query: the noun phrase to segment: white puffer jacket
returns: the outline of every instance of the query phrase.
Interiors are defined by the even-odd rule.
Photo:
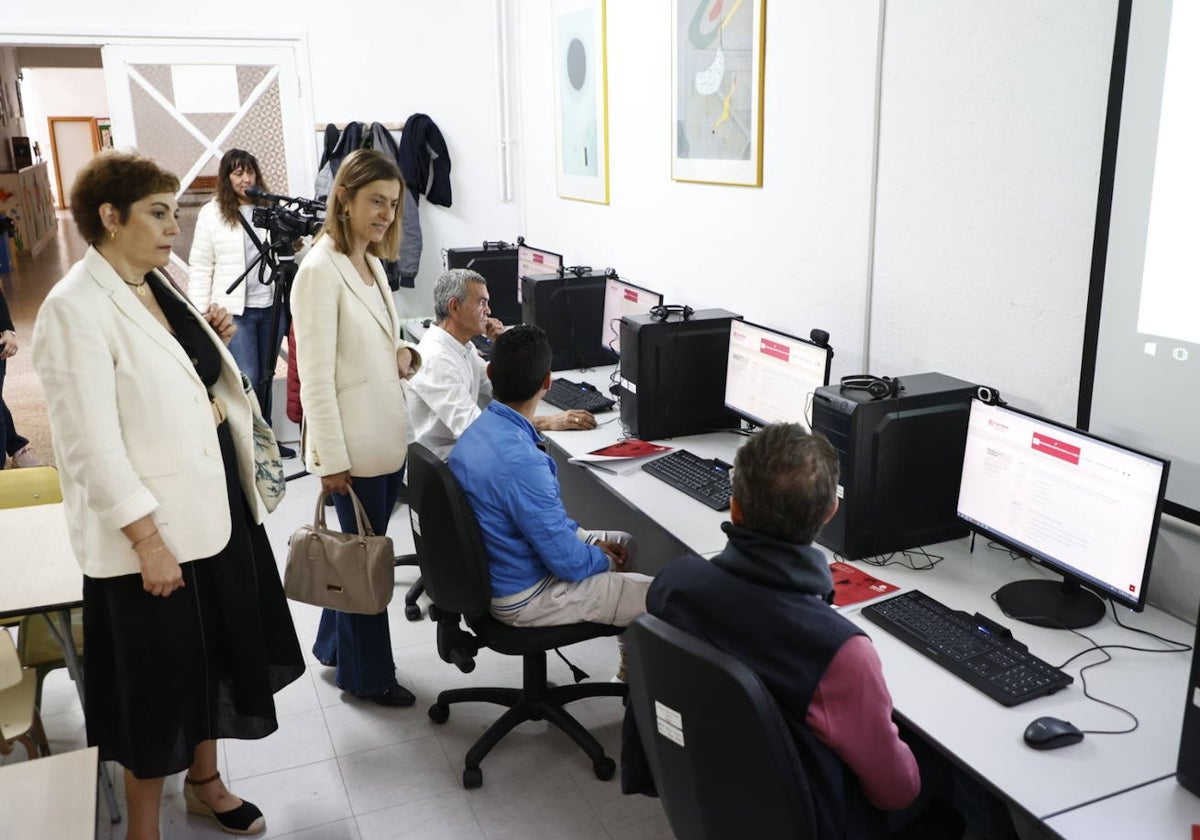
[[[202,312],[213,302],[235,315],[242,315],[245,309],[246,285],[245,280],[229,295],[225,291],[246,269],[244,230],[239,223],[230,228],[222,218],[215,198],[199,209],[189,260],[189,279],[188,296]],[[266,236],[266,231],[255,229],[260,239]]]

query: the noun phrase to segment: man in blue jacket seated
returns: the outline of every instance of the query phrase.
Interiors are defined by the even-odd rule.
[[[543,626],[590,622],[626,626],[645,609],[645,595],[652,578],[633,572],[635,547],[629,533],[586,531],[568,516],[561,500],[556,466],[532,423],[539,402],[550,386],[551,349],[542,329],[521,324],[497,336],[488,370],[494,399],[454,445],[447,464],[463,488],[475,514],[489,562],[492,591],[491,612],[498,620],[514,626]]]

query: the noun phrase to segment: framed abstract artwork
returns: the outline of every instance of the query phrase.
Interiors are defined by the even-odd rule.
[[[765,62],[765,0],[672,0],[672,95],[674,120],[672,143],[672,178],[676,180],[751,186],[762,186],[763,79]]]
[[[553,0],[553,38],[557,191],[561,197],[603,204],[609,201],[607,129],[607,92],[604,0]]]

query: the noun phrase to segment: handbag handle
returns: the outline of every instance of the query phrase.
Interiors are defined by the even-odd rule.
[[[361,502],[351,486],[348,490],[354,508],[357,528],[357,533],[361,536],[375,536],[374,532],[362,506]],[[317,496],[316,512],[314,518],[314,529],[327,531],[324,497],[326,495],[322,493]]]

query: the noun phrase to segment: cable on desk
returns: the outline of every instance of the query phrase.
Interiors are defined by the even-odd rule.
[[[877,568],[882,568],[893,565],[898,565],[913,571],[930,571],[943,560],[943,556],[930,553],[923,548],[912,549],[864,558],[861,558],[857,561]],[[917,555],[925,560],[925,564],[917,565],[912,555]],[[848,558],[835,553],[835,559],[844,562],[849,562]],[[898,553],[902,555],[904,559],[894,559]]]
[[[1001,612],[1007,617],[1019,621],[1029,621],[1035,619],[1039,622],[1047,622],[1069,631],[1086,640],[1090,646],[1071,656],[1061,664],[1054,666],[1061,670],[1080,657],[1092,652],[1098,652],[1105,656],[1102,660],[1088,664],[1080,668],[1079,674],[1083,693],[1088,699],[1118,711],[1130,718],[1134,722],[1132,727],[1120,730],[1080,730],[1087,734],[1128,734],[1139,728],[1140,722],[1134,713],[1116,704],[1093,695],[1088,688],[1086,671],[1112,661],[1110,650],[1126,650],[1145,653],[1179,653],[1191,650],[1191,646],[1162,637],[1152,632],[1133,627],[1122,623],[1117,615],[1115,603],[1110,599],[1106,598],[1111,609],[1114,622],[1124,629],[1150,636],[1161,642],[1176,646],[1172,648],[1142,648],[1130,645],[1118,644],[1099,645],[1090,637],[1077,629],[1066,627],[1053,617],[1037,615],[1023,616],[1013,615],[1000,607]],[[990,595],[995,603],[997,600],[997,592]]]

